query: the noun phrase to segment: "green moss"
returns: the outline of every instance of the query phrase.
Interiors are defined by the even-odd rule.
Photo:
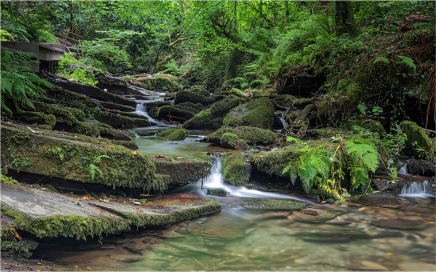
[[[208,188],[207,191],[207,195],[216,196],[224,197],[228,195],[227,191],[221,188]]]
[[[193,113],[197,113],[203,110],[204,108],[205,107],[201,104],[199,103],[185,102],[183,103],[177,104],[175,107],[181,110],[183,110],[188,111]]]
[[[189,132],[185,129],[181,128],[169,128],[159,132],[157,135],[171,141],[179,141],[183,140],[187,137]]]
[[[187,160],[175,161],[170,161],[155,159],[152,160],[156,166],[156,173],[163,175],[170,175],[170,183],[169,185],[177,187],[187,184],[192,181],[198,180],[205,177],[210,173],[211,163],[207,161],[191,161]]]
[[[238,137],[236,134],[232,133],[224,133],[220,138],[220,144],[221,146],[226,148],[241,149],[247,149],[248,147],[247,143],[243,140],[238,138]]]
[[[207,97],[210,96],[209,90],[208,92],[204,87],[197,85],[193,85],[195,86],[191,86],[188,90],[189,91],[197,94],[200,95]]]
[[[415,122],[409,121],[402,121],[400,124],[401,129],[407,136],[406,146],[404,150],[405,154],[413,156],[417,158],[421,158],[426,159],[431,161],[435,161],[435,151],[431,141],[425,130],[417,125]]]
[[[300,210],[306,207],[307,205],[305,203],[293,200],[268,199],[249,199],[244,201],[240,204],[245,208],[255,209],[268,210],[280,210],[293,211]]]
[[[243,185],[247,183],[250,177],[251,173],[251,167],[250,163],[245,162],[243,155],[239,152],[232,152],[224,155],[223,162],[223,175],[224,179],[234,185]]]
[[[74,108],[62,106],[54,104],[50,104],[38,102],[35,102],[35,106],[37,110],[48,114],[52,114],[56,116],[64,118],[69,125],[72,125],[84,120],[86,116],[85,115],[85,114],[82,110]]]
[[[277,140],[276,134],[272,131],[255,127],[243,126],[239,126],[237,127],[223,127],[208,136],[206,140],[213,142],[220,142],[221,136],[225,133],[231,133],[237,135],[238,138],[244,140],[248,144],[271,144]]]
[[[19,112],[14,114],[14,118],[28,123],[33,124],[47,125],[50,129],[54,127],[56,123],[56,117],[52,114],[46,114],[42,112],[21,111]]]
[[[145,119],[140,117],[140,116],[127,113],[119,111],[112,110],[108,111],[103,111],[99,116],[95,116],[97,121],[107,124],[115,128],[123,128],[123,129],[127,128],[144,127],[151,126],[152,123]]]
[[[224,125],[233,127],[240,126],[248,126],[261,128],[268,129],[272,129],[273,124],[274,120],[274,106],[268,98],[265,97],[253,100],[245,104],[240,105],[232,109],[225,117],[223,121]]]
[[[123,216],[127,218],[132,225],[139,227],[165,227],[179,223],[188,220],[202,216],[214,213],[221,211],[221,206],[219,202],[210,198],[207,202],[202,201],[200,206],[195,207],[194,203],[190,208],[187,208],[175,211],[169,214],[157,214],[135,213],[123,212]]]
[[[156,117],[160,119],[166,119],[164,120],[172,121],[183,122],[190,119],[196,115],[192,112],[181,109],[178,108],[172,105],[167,105],[159,108],[156,113]]]
[[[111,186],[134,188],[147,188],[154,182],[155,165],[145,156],[137,154],[119,145],[113,145],[110,141],[75,135],[44,131],[40,134],[34,134],[24,137],[20,137],[27,134],[19,127],[1,125],[2,140],[1,144],[2,150],[1,156],[3,168],[9,168],[18,171],[22,171],[77,181],[103,184]],[[110,158],[99,159],[105,156]]]
[[[185,90],[184,90],[177,92],[177,93],[174,100],[174,104],[176,105],[182,103],[188,102],[195,103],[199,103],[203,105],[207,105],[212,103],[214,102],[214,98],[207,96],[202,95],[189,91]]]
[[[245,99],[233,95],[229,95],[231,96],[226,97],[222,100],[216,102],[211,105],[210,110],[211,115],[216,116],[214,117],[223,116],[227,113],[233,108],[245,102]]]

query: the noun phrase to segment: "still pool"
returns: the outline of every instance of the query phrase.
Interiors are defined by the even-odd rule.
[[[339,205],[309,205],[305,212],[289,211],[266,211],[243,208],[240,204],[245,198],[231,197],[218,197],[223,206],[223,212],[214,215],[193,220],[176,225],[164,230],[145,230],[128,234],[105,238],[101,245],[97,241],[69,244],[41,244],[38,252],[39,256],[70,267],[76,266],[80,269],[130,271],[188,271],[197,270],[220,271],[228,270],[259,271],[271,270],[291,271],[382,270],[419,271],[435,271],[435,198],[405,199],[406,205],[398,209],[356,206],[351,203]]]

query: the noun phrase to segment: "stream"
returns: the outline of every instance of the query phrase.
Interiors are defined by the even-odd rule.
[[[163,230],[144,230],[127,234],[106,237],[101,244],[94,240],[86,242],[63,243],[49,242],[39,245],[37,256],[70,267],[89,270],[144,271],[185,271],[200,270],[217,271],[232,270],[257,271],[261,270],[276,271],[374,270],[379,271],[435,271],[435,197],[403,197],[404,206],[396,209],[362,206],[349,203],[320,205],[297,195],[288,195],[257,191],[225,184],[222,180],[220,158],[214,158],[215,162],[209,176],[177,190],[171,193],[191,193],[204,195],[205,189],[218,187],[223,188],[231,194],[226,197],[215,197],[224,206],[221,213],[188,221]],[[273,198],[290,199],[305,202],[309,206],[302,211],[271,211],[247,208],[240,204],[248,198]]]
[[[78,241],[47,241],[39,245],[35,256],[69,267],[73,270],[156,271],[238,271],[339,271],[362,270],[385,271],[399,270],[404,271],[436,271],[435,204],[434,196],[427,195],[416,185],[405,188],[400,199],[403,204],[399,209],[363,206],[348,202],[340,204],[319,204],[297,194],[279,194],[248,189],[242,186],[236,187],[225,183],[222,176],[222,164],[220,156],[216,156],[209,176],[169,193],[189,193],[205,196],[206,188],[221,188],[228,193],[228,197],[215,197],[222,205],[223,209],[220,213],[184,222],[162,230],[148,229],[107,237],[100,244],[95,238],[86,242]],[[206,153],[208,144],[199,142],[200,135],[192,135],[183,141],[171,142],[153,136],[136,137],[135,141],[139,147],[138,152],[153,156],[177,156],[189,159],[211,159]],[[277,211],[254,209],[243,205],[244,201],[255,198],[293,200],[306,203],[308,207],[300,211]],[[139,100],[135,113],[147,117],[155,126],[141,129],[151,130],[162,129],[172,126],[149,117],[146,111],[146,103],[160,98],[159,94],[142,91],[146,95],[154,98],[147,100]]]

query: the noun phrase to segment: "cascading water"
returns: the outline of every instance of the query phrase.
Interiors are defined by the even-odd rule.
[[[286,120],[285,113],[282,111],[276,111],[275,113],[280,120],[282,124],[283,128],[287,128],[289,125],[288,121]]]
[[[313,204],[313,203],[305,199],[293,196],[276,193],[267,192],[263,192],[258,190],[252,189],[248,189],[243,186],[236,186],[225,184],[224,179],[222,175],[222,156],[213,155],[214,162],[211,168],[210,175],[200,181],[201,183],[201,188],[202,193],[204,193],[203,189],[221,189],[226,191],[227,195],[231,196],[251,198],[264,198],[287,199],[292,199]]]
[[[425,181],[421,182],[413,182],[409,184],[405,184],[403,187],[399,196],[408,197],[418,197],[423,198],[428,197],[432,197],[433,195],[428,193],[427,191],[428,191],[430,187],[430,183],[428,181]]]

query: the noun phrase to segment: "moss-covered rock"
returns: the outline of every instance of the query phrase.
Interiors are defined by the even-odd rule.
[[[102,101],[98,103],[106,109],[112,109],[125,112],[133,112],[135,111],[135,107],[118,104],[110,102],[106,102]]]
[[[435,151],[431,141],[425,130],[417,125],[415,122],[409,121],[402,121],[400,124],[401,129],[407,136],[406,146],[403,152],[408,155],[413,156],[416,158],[420,158],[425,159],[432,161],[436,161],[435,155]]]
[[[229,148],[238,149],[242,150],[248,148],[248,146],[246,142],[238,137],[236,134],[232,133],[224,133],[220,138],[220,145],[225,148]]]
[[[188,111],[196,114],[204,109],[204,106],[201,104],[199,103],[186,102],[178,104],[176,106],[178,109]]]
[[[270,99],[264,97],[262,98],[256,99],[244,104],[242,104],[232,109],[225,117],[223,121],[224,125],[233,127],[240,126],[248,126],[261,128],[268,129],[272,129],[274,121],[274,107]]]
[[[223,134],[226,133],[231,133],[237,135],[239,139],[243,140],[248,144],[269,144],[273,143],[278,139],[275,133],[269,130],[259,128],[255,127],[243,126],[239,126],[237,127],[223,127],[211,134],[206,138],[207,141],[219,143]]]
[[[155,91],[172,92],[176,92],[182,90],[185,84],[182,79],[179,78],[170,74],[161,73],[157,73],[152,75],[145,74],[135,75],[128,81],[135,85],[140,86],[149,90]]]
[[[105,138],[113,140],[130,141],[130,137],[129,137],[121,132],[110,126],[106,124],[100,123],[97,125],[100,133],[100,136]]]
[[[407,172],[413,175],[419,175],[431,177],[436,175],[436,167],[435,163],[421,159],[419,160],[412,159],[407,161]]]
[[[203,87],[198,85],[193,85],[195,86],[191,86],[188,90],[189,91],[197,94],[200,95],[207,97],[211,96],[210,95],[210,92],[208,91]]]
[[[177,188],[205,177],[210,173],[211,163],[207,161],[176,160],[161,158],[153,158],[152,160],[156,167],[156,173],[163,175],[169,175],[170,183],[167,184],[169,188]]]
[[[241,206],[248,209],[271,210],[275,210],[280,211],[280,210],[291,211],[295,211],[300,210],[308,206],[307,205],[306,203],[305,203],[293,200],[275,199],[247,199],[241,203]]]
[[[214,103],[210,106],[210,111],[212,116],[215,117],[223,116],[229,112],[230,110],[243,103],[247,101],[246,100],[240,97],[238,97],[234,95],[229,95],[231,96],[226,97],[223,99]]]
[[[195,116],[185,122],[184,124],[187,129],[217,129],[221,127],[223,122],[223,117],[215,117],[215,118],[208,116],[203,116],[195,115]]]
[[[224,197],[228,195],[228,193],[225,189],[221,188],[207,188],[207,192],[206,193],[207,195],[216,196]]]
[[[145,127],[153,125],[153,124],[145,118],[139,117],[141,116],[130,115],[127,113],[111,110],[113,111],[108,111],[104,110],[96,119],[100,122],[111,126],[115,128],[123,128],[121,129],[140,127]]]
[[[169,128],[159,132],[157,135],[171,141],[181,141],[185,139],[188,135],[189,132],[185,129],[181,128]]]
[[[203,105],[207,105],[212,103],[214,102],[214,98],[209,96],[205,96],[197,93],[185,90],[184,90],[177,92],[177,93],[175,97],[174,102],[175,105],[186,102],[197,103],[199,103]]]
[[[252,168],[250,163],[246,162],[242,153],[238,152],[230,152],[232,153],[225,154],[223,160],[223,174],[224,180],[234,185],[243,185],[247,183],[250,177]]]
[[[193,112],[184,110],[172,105],[167,105],[169,106],[163,106],[158,109],[155,114],[155,118],[162,119],[173,122],[177,122],[181,123],[194,117],[195,115]]]
[[[14,118],[18,120],[23,121],[30,124],[36,124],[45,125],[50,128],[50,129],[54,127],[56,123],[56,119],[55,115],[51,114],[47,114],[42,112],[26,111],[20,111],[16,113],[14,113]]]
[[[67,132],[40,131],[36,134],[22,126],[1,124],[2,139],[1,144],[2,151],[1,156],[2,168],[60,178],[74,181],[94,183],[120,187],[149,189],[151,185],[155,183],[155,166],[148,158],[119,145],[113,145],[110,141],[103,139],[93,139],[89,137],[68,134]]]

